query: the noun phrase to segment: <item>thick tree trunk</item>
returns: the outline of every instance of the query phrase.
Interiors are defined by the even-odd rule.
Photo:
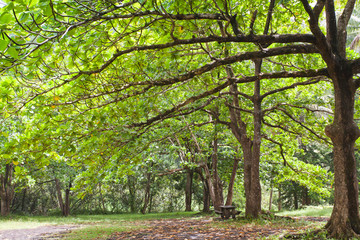
[[[303,187],[302,196],[302,204],[303,206],[307,206],[311,204],[311,200],[310,198],[308,189],[305,187]]]
[[[259,170],[258,163],[256,163],[256,159],[253,158],[253,151],[251,151],[251,144],[249,141],[248,145],[242,145],[244,154],[244,181],[246,201],[245,206],[245,215],[248,217],[257,218],[261,212],[261,191],[259,174]]]
[[[234,160],[232,173],[231,176],[228,188],[228,192],[227,196],[226,205],[232,205],[233,191],[234,184],[235,182],[236,174],[238,166],[239,160],[240,160],[239,158],[235,158]]]
[[[257,218],[261,212],[261,190],[259,170],[260,157],[261,137],[261,125],[262,113],[261,106],[260,85],[260,81],[259,79],[255,81],[254,86],[253,104],[254,104],[253,116],[254,134],[253,141],[247,138],[243,138],[239,141],[243,149],[244,159],[244,180],[246,200],[245,213],[246,216],[249,217]],[[255,66],[255,75],[259,75],[261,68],[261,60],[254,60]]]
[[[330,69],[330,73],[334,73],[332,77],[335,93],[335,105],[334,120],[332,124],[326,127],[326,133],[331,139],[333,143],[334,163],[334,191],[335,201],[333,211],[330,219],[326,226],[331,237],[342,238],[347,238],[355,236],[360,233],[360,224],[358,194],[358,183],[356,169],[356,162],[354,154],[354,147],[356,139],[360,136],[360,132],[354,120],[354,107],[355,89],[352,78],[350,66],[345,63]]]
[[[185,195],[185,201],[186,207],[185,211],[192,211],[192,193],[193,175],[193,171],[191,169],[187,169],[186,174],[186,178]]]
[[[203,198],[203,209],[202,211],[206,213],[210,212],[210,194],[208,185],[206,181],[204,181]]]

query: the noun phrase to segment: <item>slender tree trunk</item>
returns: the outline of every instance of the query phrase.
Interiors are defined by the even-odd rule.
[[[104,198],[102,192],[102,188],[101,187],[102,185],[100,181],[99,186],[99,191],[101,202],[101,204],[104,214],[106,211]]]
[[[203,212],[207,213],[210,212],[210,193],[208,184],[202,173],[202,172],[201,168],[197,168],[196,171],[198,173],[203,184]]]
[[[153,196],[154,196],[152,192],[150,192],[150,196],[149,203],[148,213],[151,213],[152,212],[153,202]]]
[[[293,193],[294,207],[296,211],[299,207],[298,206],[298,197],[297,188],[297,184],[294,183],[296,182],[292,182],[293,188]]]
[[[212,175],[214,191],[215,202],[213,202],[214,206],[215,209],[218,210],[220,209],[220,206],[224,204],[223,191],[223,186],[220,178],[218,172],[218,144],[217,133],[215,133],[215,138],[213,144],[212,164],[212,169],[213,173]]]
[[[278,190],[278,211],[280,212],[282,209],[281,194],[281,189],[279,185]]]
[[[129,199],[130,209],[131,213],[134,213],[135,211],[135,186],[134,181],[135,181],[132,176],[128,176],[128,182],[127,180],[129,192]]]
[[[21,207],[21,211],[24,212],[25,211],[26,201],[25,202],[26,198],[27,188],[24,188],[23,191],[22,202]]]
[[[71,184],[71,180],[69,180],[69,184],[67,188],[65,190],[65,196],[64,211],[65,212],[64,216],[69,216],[70,214],[70,194]]]
[[[326,133],[331,139],[333,143],[334,163],[335,176],[334,183],[334,191],[335,201],[332,214],[329,221],[326,226],[328,231],[332,237],[343,238],[353,237],[360,233],[360,224],[358,194],[358,183],[356,169],[356,162],[354,154],[354,147],[356,139],[360,136],[360,132],[354,120],[354,113],[355,87],[351,76],[352,72],[349,64],[344,63],[336,68],[337,77],[332,76],[335,92],[335,105],[334,120],[332,124],[326,127]]]
[[[273,210],[272,209],[272,205],[273,193],[273,186],[271,186],[269,200],[269,211]]]
[[[60,182],[58,178],[55,178],[55,187],[57,195],[58,201],[59,206],[63,216],[65,216],[65,208],[62,195],[61,189]]]
[[[236,174],[238,166],[239,160],[240,160],[239,158],[235,158],[234,160],[232,172],[231,177],[229,182],[227,198],[226,203],[226,205],[232,205],[233,191],[234,184],[235,182]]]
[[[142,206],[141,213],[144,214],[145,214],[148,207],[148,206],[150,199],[151,181],[151,177],[152,175],[150,171],[150,167],[149,169],[149,172],[145,175],[147,175],[147,181],[145,189],[145,194],[143,208]]]
[[[204,170],[205,176],[205,180],[207,184],[209,192],[210,197],[212,202],[213,202],[214,208],[216,210],[220,210],[220,207],[218,206],[222,205],[216,202],[216,198],[215,196],[213,184],[211,180],[211,174],[208,167],[206,163],[203,163],[202,166]]]
[[[0,188],[1,208],[1,214],[2,216],[6,216],[11,213],[10,212],[11,208],[11,203],[14,196],[14,187],[12,183],[13,171],[13,165],[11,164],[6,164],[4,174],[0,174],[0,184],[1,184]]]
[[[193,176],[193,170],[189,169],[187,169],[186,174],[186,178],[185,195],[185,201],[186,207],[185,211],[192,211],[192,194]]]

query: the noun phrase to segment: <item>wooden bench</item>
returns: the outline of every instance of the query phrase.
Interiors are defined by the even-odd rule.
[[[232,217],[233,218],[237,217],[235,216],[241,213],[241,211],[237,211],[235,208],[237,207],[230,205],[221,205],[220,208],[220,210],[215,210],[215,213],[220,214],[222,219],[229,219],[231,215]]]

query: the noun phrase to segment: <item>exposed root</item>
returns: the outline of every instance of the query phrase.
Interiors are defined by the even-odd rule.
[[[325,229],[326,229],[328,238],[343,239],[351,239],[356,238],[357,240],[360,236],[358,233],[356,233],[352,225],[348,222],[345,224],[334,224],[331,220],[326,224]]]

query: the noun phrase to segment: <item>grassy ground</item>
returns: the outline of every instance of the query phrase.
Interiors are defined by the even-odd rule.
[[[277,214],[277,215],[286,216],[293,216],[291,217],[299,216],[303,216],[322,217],[330,217],[332,210],[332,206],[308,206],[308,207],[297,210],[291,211],[285,211],[278,213]]]
[[[171,213],[137,214],[125,214],[103,215],[80,215],[67,217],[33,216],[35,217],[21,216],[12,216],[5,218],[0,218],[0,230],[11,229],[32,228],[47,225],[82,225],[79,229],[72,230],[72,232],[66,235],[64,239],[68,240],[93,239],[105,239],[114,233],[117,232],[148,228],[146,220],[177,218],[200,217],[193,212],[177,212]],[[324,223],[311,223],[302,221],[292,222],[285,219],[279,219],[269,216],[269,217],[254,221],[243,219],[235,221],[214,222],[212,227],[221,228],[237,227],[243,225],[254,226],[273,227],[292,226],[298,229],[302,228],[308,231],[312,229],[321,228]],[[309,207],[295,211],[286,211],[275,214],[283,216],[306,216],[317,217],[330,216],[332,208],[328,206],[320,206],[318,207]]]

